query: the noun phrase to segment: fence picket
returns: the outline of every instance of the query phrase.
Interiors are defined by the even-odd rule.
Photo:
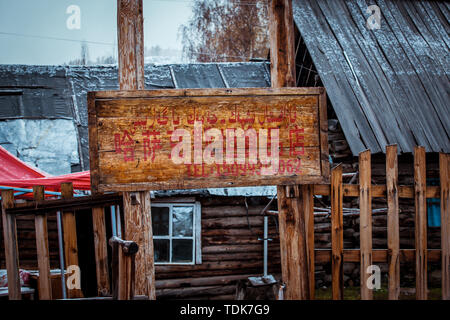
[[[372,199],[371,190],[371,154],[369,149],[359,154],[360,200],[360,253],[361,257],[360,268],[360,274],[361,300],[372,300],[373,296],[372,291],[367,284],[370,275],[367,273],[368,267],[372,265],[372,207],[371,203]]]
[[[52,291],[50,269],[50,261],[48,239],[47,216],[44,214],[35,215],[36,246],[37,252],[39,275],[38,287],[39,297],[40,300],[52,300]],[[44,186],[33,186],[33,197],[35,201],[44,201]]]
[[[386,174],[387,196],[388,213],[387,214],[388,219],[387,223],[388,231],[388,244],[389,260],[388,264],[389,268],[389,280],[388,287],[390,300],[398,300],[400,292],[400,260],[399,251],[400,247],[399,228],[399,211],[398,188],[398,173],[397,150],[397,145],[386,146]]]
[[[343,221],[343,201],[342,178],[342,165],[339,165],[332,169],[331,176],[331,229],[332,251],[332,296],[333,300],[342,300],[344,296],[343,266],[344,262]]]
[[[416,260],[416,300],[427,300],[427,224],[426,191],[426,168],[425,149],[422,147],[415,147],[414,154],[414,176],[415,198],[415,238]]]
[[[450,155],[441,153],[439,156],[440,182],[441,216],[441,239],[442,261],[442,300],[450,300],[450,180],[449,176],[450,164]]]

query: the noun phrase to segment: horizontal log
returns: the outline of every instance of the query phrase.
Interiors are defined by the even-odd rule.
[[[240,275],[222,276],[207,277],[197,278],[185,278],[179,279],[157,280],[155,284],[156,289],[165,289],[185,287],[211,286],[218,285],[227,285],[235,282],[242,279],[247,279],[248,277],[255,276],[255,274],[238,274]]]
[[[234,293],[236,289],[236,285],[221,285],[217,286],[213,286],[193,287],[184,288],[166,289],[162,289],[156,290],[156,295],[157,299],[182,298],[203,295],[221,295],[230,294]]]
[[[216,206],[202,207],[202,218],[210,218],[231,217],[244,217],[247,215],[247,211],[244,205],[237,205],[233,206]],[[261,205],[262,206],[249,206],[248,213],[249,216],[261,216],[261,213],[265,206]]]

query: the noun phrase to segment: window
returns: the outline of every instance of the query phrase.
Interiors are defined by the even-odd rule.
[[[201,241],[200,233],[201,229],[200,218],[200,205],[197,201],[196,203],[160,203],[152,204],[152,218],[155,264],[197,264],[201,263]]]

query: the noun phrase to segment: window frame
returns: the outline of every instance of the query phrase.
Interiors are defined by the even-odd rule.
[[[151,207],[164,207],[169,208],[169,235],[165,236],[166,235],[153,235],[153,240],[161,239],[165,240],[169,240],[169,261],[165,262],[158,262],[154,261],[154,265],[193,265],[202,263],[201,258],[201,209],[200,202],[196,201],[197,202],[161,202],[151,203]],[[173,207],[193,207],[193,217],[192,236],[173,236]],[[172,240],[176,239],[189,239],[193,241],[192,248],[192,260],[189,262],[172,262],[173,249]]]

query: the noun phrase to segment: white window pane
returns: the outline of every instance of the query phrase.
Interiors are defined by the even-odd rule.
[[[172,262],[192,262],[193,247],[193,243],[192,240],[188,239],[173,239],[172,242],[172,250],[173,248],[172,257]]]
[[[170,248],[170,240],[162,239],[154,239],[154,258],[155,262],[170,262],[170,256],[169,252]]]
[[[193,235],[193,206],[174,206],[173,209],[172,224],[173,222],[172,231],[172,236],[176,237],[179,236],[184,236],[189,237]]]
[[[169,234],[169,211],[170,213],[169,207],[152,207],[151,211],[152,215],[152,219],[153,235],[156,236],[168,236]]]

